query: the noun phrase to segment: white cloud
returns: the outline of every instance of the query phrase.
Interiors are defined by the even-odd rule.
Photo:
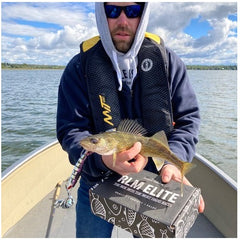
[[[2,61],[22,63],[35,63],[35,62],[47,64],[52,64],[53,60],[57,64],[66,64],[69,59],[69,53],[73,55],[79,52],[79,43],[90,37],[98,34],[95,22],[95,17],[93,13],[87,13],[84,9],[93,6],[86,3],[81,7],[72,6],[72,8],[67,7],[63,4],[33,4],[34,6],[27,4],[16,4],[4,7],[2,13],[3,18],[2,27],[2,33],[5,33],[2,37]],[[35,27],[24,24],[20,24],[15,19],[34,22],[41,22],[55,24],[62,26],[59,30],[53,29],[53,27],[47,28]]]
[[[6,22],[2,22],[2,32],[5,34],[20,36],[25,37],[23,36],[28,36],[35,37],[40,36],[48,32],[46,29],[41,28],[37,28],[27,25],[23,25],[14,23]]]
[[[229,14],[233,15],[237,13],[237,3],[206,3],[152,3],[152,8],[149,26],[149,31],[153,32],[162,36],[165,41],[165,44],[177,52],[187,64],[236,64],[237,58],[237,37],[234,30],[237,28],[237,23],[228,19]],[[195,39],[191,36],[184,33],[183,31],[193,18],[199,18],[200,16],[202,21],[207,21],[213,29],[208,32],[208,34],[198,39]],[[223,54],[221,57],[219,53]]]
[[[48,23],[57,24],[61,26],[67,25],[72,26],[78,23],[85,22],[86,20],[85,16],[86,14],[85,9],[89,7],[87,3],[75,5],[60,3],[49,2],[47,3],[33,3],[21,3],[6,5],[2,6],[2,19],[4,20],[19,19],[29,21],[45,22]]]
[[[57,31],[57,33],[50,32],[33,39],[29,41],[29,45],[30,44],[34,47],[40,49],[46,49],[51,50],[49,49],[67,48],[71,48],[78,47],[80,42],[87,39],[89,37],[97,34],[97,30],[96,27],[89,29],[89,27],[78,24],[73,27],[67,26],[66,26],[61,30]],[[91,30],[91,33],[89,33],[89,30]]]
[[[57,64],[66,64],[72,56],[79,52],[79,44],[84,40],[98,34],[95,21],[94,8],[94,3],[45,3],[32,3],[2,4],[2,61],[22,63]],[[187,2],[177,3],[173,3],[153,2],[151,9],[151,14],[149,22],[148,31],[158,34],[163,38],[166,44],[182,57],[186,64],[236,64],[237,40],[236,32],[237,23],[228,19],[228,15],[237,13],[237,3],[210,3],[206,2],[200,3],[191,3]],[[184,30],[193,18],[200,18],[204,21],[208,22],[212,28],[206,36],[196,39],[185,33]],[[27,21],[50,23],[49,28],[40,25],[41,27],[27,25]]]

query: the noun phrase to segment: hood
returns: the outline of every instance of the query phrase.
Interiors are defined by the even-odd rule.
[[[132,86],[133,80],[137,74],[137,61],[138,63],[137,55],[143,42],[145,33],[147,28],[149,16],[149,3],[145,3],[143,12],[136,33],[134,41],[131,47],[127,53],[123,53],[118,51],[115,47],[112,40],[109,29],[107,19],[105,13],[104,6],[104,2],[95,2],[95,9],[96,21],[99,34],[104,48],[107,54],[111,60],[115,70],[116,70],[119,86],[118,90],[121,91],[122,89],[122,81],[126,81],[127,85],[131,88]],[[123,71],[128,74],[123,75]]]

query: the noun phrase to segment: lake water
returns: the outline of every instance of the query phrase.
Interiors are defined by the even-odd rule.
[[[59,81],[63,70],[2,70],[2,171],[16,161],[35,149],[56,139],[55,126],[56,118],[57,96]],[[202,121],[199,140],[197,147],[197,152],[204,156],[219,167],[234,179],[237,180],[237,71],[191,70],[188,73],[198,98],[201,110],[201,117]]]

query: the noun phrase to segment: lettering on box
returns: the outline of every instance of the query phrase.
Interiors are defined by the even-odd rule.
[[[177,199],[180,195],[176,193],[167,190],[163,188],[161,189],[144,181],[136,180],[138,179],[133,180],[133,178],[126,175],[122,176],[117,180],[116,185],[117,186],[128,191],[149,199],[154,200],[154,198],[156,198],[163,201],[154,201],[157,202],[161,203],[164,205],[170,206],[175,203]],[[142,192],[135,191],[138,190]],[[171,204],[165,204],[167,203],[165,202],[169,203]]]

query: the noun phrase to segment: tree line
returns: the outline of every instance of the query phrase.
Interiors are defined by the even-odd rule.
[[[190,70],[237,70],[237,65],[187,65],[187,69]]]
[[[29,64],[24,64],[26,63],[20,64],[4,63],[1,64],[2,69],[64,69],[65,67],[66,66],[52,65],[45,65]]]
[[[2,69],[64,69],[65,67],[66,66],[52,65],[46,65],[28,64],[25,63],[21,64],[3,63],[1,65]],[[237,65],[217,65],[211,66],[213,65],[188,65],[186,66],[188,70],[237,70]]]

